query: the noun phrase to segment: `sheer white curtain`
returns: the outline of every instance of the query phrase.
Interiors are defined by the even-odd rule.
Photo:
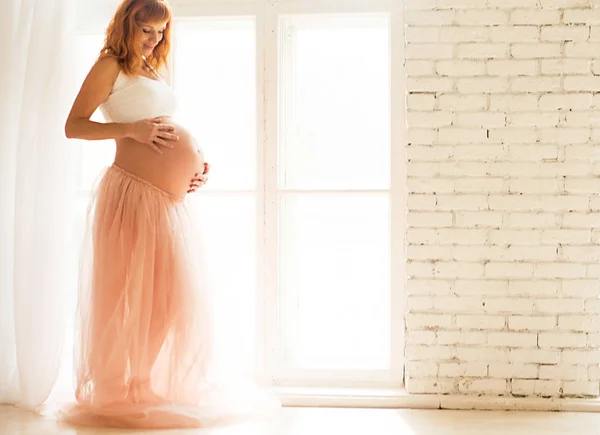
[[[66,267],[66,244],[72,198],[73,154],[63,132],[64,121],[74,95],[71,70],[72,46],[74,39],[74,17],[72,0],[3,0],[0,12],[0,51],[3,61],[0,70],[0,404],[12,404],[29,409],[38,409],[48,397],[55,383],[61,360],[64,334],[63,313],[62,306]]]

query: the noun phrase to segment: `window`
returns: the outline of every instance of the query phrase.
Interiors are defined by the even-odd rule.
[[[402,292],[403,200],[401,184],[402,154],[399,150],[402,131],[393,120],[401,116],[399,52],[400,7],[390,0],[268,2],[207,2],[191,0],[175,7],[174,38],[169,79],[178,97],[177,121],[187,126],[198,139],[212,167],[210,183],[191,199],[206,217],[211,266],[220,289],[220,352],[224,361],[233,362],[278,386],[336,386],[397,387],[402,381]],[[80,202],[77,223],[82,223],[94,179],[113,161],[114,145],[107,143],[81,144],[79,172]],[[78,58],[82,81],[103,42],[101,32],[80,35]]]

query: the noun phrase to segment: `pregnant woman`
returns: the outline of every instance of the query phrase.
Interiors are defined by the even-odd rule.
[[[107,29],[105,44],[97,61],[88,74],[74,103],[65,127],[67,137],[91,140],[116,139],[115,162],[105,171],[91,205],[87,240],[82,253],[76,346],[76,404],[62,411],[63,420],[77,424],[141,428],[205,427],[239,420],[255,412],[259,394],[248,401],[255,409],[233,408],[231,398],[240,399],[238,393],[228,396],[210,383],[209,373],[213,344],[210,297],[199,235],[194,229],[198,222],[186,205],[185,196],[205,183],[208,168],[197,142],[187,130],[172,119],[176,103],[174,93],[157,72],[166,62],[170,47],[171,11],[165,0],[123,0]],[[95,123],[89,119],[99,107],[107,123]]]

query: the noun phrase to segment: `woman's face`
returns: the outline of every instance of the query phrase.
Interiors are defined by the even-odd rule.
[[[167,25],[167,22],[157,23],[147,23],[141,22],[140,25],[142,32],[143,37],[142,40],[142,53],[147,57],[151,55],[155,47],[159,44],[163,37],[163,34]]]

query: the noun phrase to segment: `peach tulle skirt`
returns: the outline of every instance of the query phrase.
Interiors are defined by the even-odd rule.
[[[213,310],[203,259],[201,234],[194,229],[199,225],[183,199],[175,197],[114,165],[104,173],[89,212],[90,222],[82,255],[76,341],[76,403],[61,411],[61,420],[74,424],[131,428],[193,428],[219,426],[251,418],[269,416],[279,407],[278,401],[256,386],[228,386],[215,384],[211,378],[211,365],[213,353]]]

